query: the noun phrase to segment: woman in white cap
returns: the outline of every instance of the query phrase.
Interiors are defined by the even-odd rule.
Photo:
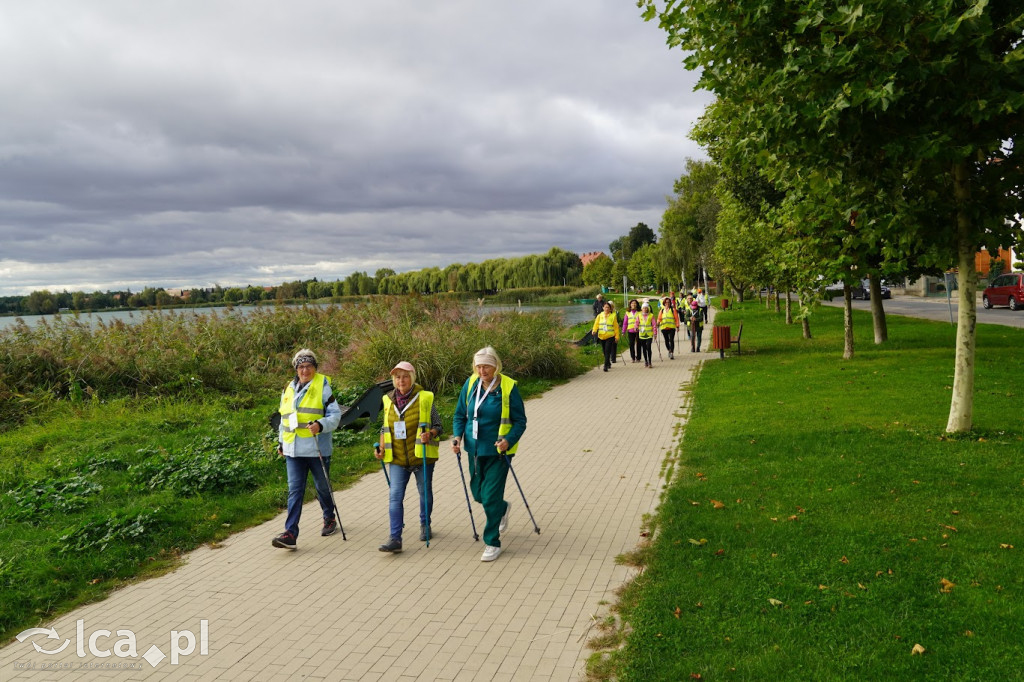
[[[442,422],[434,403],[434,394],[423,389],[416,381],[416,371],[411,363],[402,360],[391,371],[395,390],[384,396],[383,421],[376,456],[389,465],[390,479],[389,511],[390,529],[388,541],[379,547],[379,551],[397,553],[402,551],[402,533],[404,526],[404,498],[410,477],[415,476],[420,499],[420,541],[429,541],[429,527],[433,501],[432,478],[438,455],[439,442],[442,431]]]
[[[651,312],[650,302],[644,301],[642,305],[640,314],[637,319],[638,341],[645,368],[652,368],[652,348],[653,338],[656,331],[655,324],[655,317]]]
[[[279,429],[279,453],[285,457],[288,481],[288,498],[285,531],[271,540],[274,547],[295,550],[307,478],[311,473],[323,513],[322,536],[334,535],[338,528],[329,479],[332,445],[331,433],[338,427],[342,413],[333,395],[329,377],[319,374],[317,358],[311,349],[300,349],[291,360],[296,375],[282,393],[279,411],[281,418]]]
[[[504,492],[509,466],[507,458],[514,455],[527,423],[524,405],[515,381],[502,373],[502,363],[496,351],[490,345],[477,352],[473,360],[473,373],[460,392],[454,415],[452,449],[457,455],[463,447],[469,455],[472,497],[484,507],[486,521],[483,532],[485,547],[481,560],[487,562],[495,560],[501,553],[500,533],[506,530],[509,516],[510,504],[504,500]]]

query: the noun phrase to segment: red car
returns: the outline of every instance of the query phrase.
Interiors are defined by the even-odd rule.
[[[988,309],[994,306],[1008,305],[1010,309],[1015,311],[1024,308],[1024,273],[1008,273],[996,277],[984,291],[982,299],[984,308]]]

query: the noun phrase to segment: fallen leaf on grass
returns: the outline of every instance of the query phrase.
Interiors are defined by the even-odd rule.
[[[711,502],[711,503],[715,509],[721,509],[725,508],[725,504],[719,501],[713,499],[709,501]]]
[[[790,521],[795,521],[799,520],[799,517],[796,515],[790,515],[787,520]]]
[[[92,580],[88,583],[91,585],[95,585],[101,582],[102,580],[101,578],[97,578]]]
[[[699,673],[691,673],[690,675],[690,679],[699,680],[703,679],[701,674]]]
[[[971,630],[967,630],[962,634],[967,637],[972,637],[975,635],[974,634]]]
[[[915,644],[912,649],[911,655],[922,655],[927,651],[923,646],[919,644]]]
[[[951,593],[953,588],[954,588],[956,584],[944,578],[940,579],[940,592],[945,593]]]
[[[692,544],[696,546],[702,546],[706,544],[707,544],[708,540],[704,538],[697,540],[691,538],[687,541]]]
[[[724,549],[720,549],[715,552],[715,556],[723,556],[725,552],[725,550]]]
[[[1011,544],[1008,544],[1002,543],[998,546],[1002,549],[1012,549],[1015,547]]]
[[[776,517],[770,517],[770,520],[773,522],[778,522],[778,518]]]
[[[673,614],[678,620],[681,616],[681,609],[678,607],[676,607],[673,613]]]
[[[959,515],[960,513],[960,511],[958,510],[953,510],[952,509],[951,514],[955,515]]]
[[[943,525],[944,528],[951,530],[955,532],[958,532],[957,528],[949,525]]]
[[[691,499],[690,504],[693,506],[700,506],[700,503],[696,501],[692,501]]]
[[[865,590],[869,589],[861,583],[857,583],[859,589],[867,591]]]
[[[783,602],[779,600],[773,598],[769,598],[768,600],[771,605],[776,606],[776,607],[783,606]]]
[[[819,584],[818,588],[822,591],[825,590],[829,589],[829,587],[823,584]]]
[[[849,562],[848,558],[844,555],[839,561],[844,564],[849,564]]]

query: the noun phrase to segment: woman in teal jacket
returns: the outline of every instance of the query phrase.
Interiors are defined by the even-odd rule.
[[[494,349],[488,345],[474,355],[474,373],[466,382],[460,392],[453,420],[453,452],[459,454],[463,447],[469,455],[472,497],[484,507],[486,521],[483,533],[486,548],[480,560],[487,562],[495,560],[501,553],[500,534],[507,528],[510,505],[503,497],[509,466],[507,459],[515,454],[519,441],[526,429],[525,409],[515,381],[501,373],[501,361]]]

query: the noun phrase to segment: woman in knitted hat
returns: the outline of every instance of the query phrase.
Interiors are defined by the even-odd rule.
[[[502,373],[502,364],[497,352],[489,346],[477,351],[473,360],[473,373],[461,389],[454,415],[452,449],[458,455],[463,447],[469,455],[469,465],[473,498],[484,507],[486,518],[483,534],[486,547],[480,560],[487,562],[495,560],[501,553],[500,533],[505,532],[508,524],[510,505],[503,497],[509,466],[508,458],[514,455],[527,423],[524,405],[515,381]]]
[[[307,478],[311,473],[323,513],[322,537],[332,535],[338,528],[329,479],[332,445],[331,433],[337,428],[341,418],[341,411],[333,395],[329,377],[319,373],[317,358],[311,349],[301,349],[294,356],[291,362],[296,374],[282,393],[279,411],[281,418],[279,429],[279,453],[285,457],[288,480],[288,498],[285,531],[272,540],[273,547],[295,550]]]
[[[404,498],[410,477],[415,476],[420,499],[420,540],[430,542],[430,516],[433,505],[432,477],[438,454],[439,441],[442,431],[442,422],[434,403],[434,393],[424,390],[416,381],[416,371],[411,363],[402,360],[390,371],[395,389],[384,397],[383,420],[376,457],[389,465],[389,511],[390,529],[388,541],[379,547],[379,551],[397,553],[402,551],[402,533],[404,526]]]

